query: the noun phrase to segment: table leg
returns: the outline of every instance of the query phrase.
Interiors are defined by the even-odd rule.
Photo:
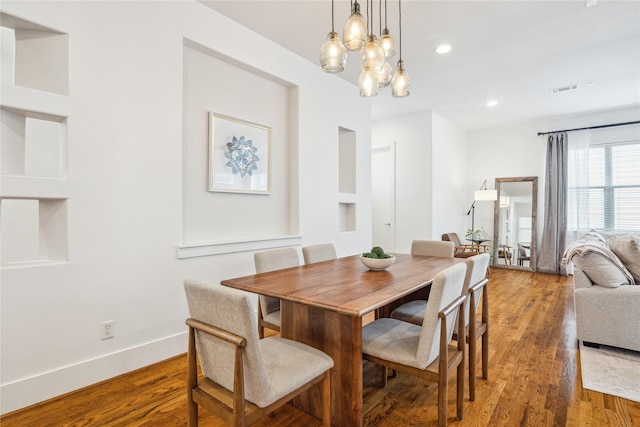
[[[281,300],[281,336],[308,344],[325,352],[334,359],[334,367],[331,373],[331,422],[333,426],[362,426],[363,421],[362,410],[363,395],[362,342],[362,318],[340,314],[336,312],[312,307],[299,303]],[[294,399],[293,405],[320,418],[321,414],[320,388],[315,386],[312,390]]]

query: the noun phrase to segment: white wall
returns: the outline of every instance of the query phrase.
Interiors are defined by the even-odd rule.
[[[544,196],[546,153],[546,137],[536,135],[540,132],[569,129],[640,120],[640,107],[631,107],[574,116],[551,118],[508,127],[490,129],[468,132],[466,175],[469,188],[469,205],[473,197],[473,190],[479,188],[485,178],[489,189],[495,188],[495,178],[538,176],[538,222],[537,226],[538,242],[540,242],[543,230]],[[493,237],[493,202],[476,203],[475,227],[483,226]],[[470,227],[470,218],[467,225]]]
[[[417,114],[377,121],[373,125],[373,145],[396,140],[396,251],[409,252],[412,239],[433,239],[440,240],[442,234],[450,231],[463,232],[465,210],[466,162],[466,132],[436,113],[429,111],[425,111]]]
[[[377,121],[373,124],[372,131],[373,147],[394,140],[396,144],[396,251],[402,253],[409,253],[412,239],[432,239],[432,162],[432,114],[429,110],[416,114]]]
[[[183,238],[183,195],[213,196],[206,192],[207,176],[203,176],[203,159],[193,171],[185,160],[184,84],[183,63],[185,38],[229,59],[226,66],[259,70],[291,94],[287,101],[281,95],[275,108],[291,108],[288,141],[286,169],[275,174],[289,181],[284,187],[276,186],[275,200],[288,190],[288,212],[281,214],[291,221],[302,245],[332,240],[341,255],[360,252],[371,244],[370,197],[370,103],[360,98],[356,87],[249,31],[196,2],[3,2],[1,11],[69,34],[69,92],[67,196],[68,261],[50,265],[1,269],[1,409],[4,413],[184,352],[187,310],[181,281],[188,277],[211,281],[254,273],[252,249],[244,247],[235,253],[180,259],[176,257]],[[356,131],[356,232],[338,233],[337,159],[339,126]],[[270,108],[269,100],[243,109],[233,90],[218,94],[210,108],[238,117]],[[222,215],[237,228],[233,212],[236,201],[269,196],[225,195]],[[115,320],[115,339],[98,340],[99,324],[105,320]],[[275,227],[286,228],[274,217],[270,218]],[[229,76],[213,73],[210,79],[224,79]],[[206,232],[208,241],[216,231],[209,228]],[[282,124],[282,115],[273,119]]]
[[[467,204],[468,199],[467,182],[467,139],[466,132],[436,113],[433,113],[433,140],[432,149],[433,153],[432,210],[432,237],[439,241],[443,233],[456,232],[463,240],[466,230],[464,226],[466,215],[472,203]]]

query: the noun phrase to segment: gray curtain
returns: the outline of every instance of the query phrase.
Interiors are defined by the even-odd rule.
[[[549,135],[547,145],[547,159],[545,179],[544,216],[543,233],[537,262],[538,272],[566,275],[566,269],[560,265],[561,259],[566,245],[565,240],[567,228],[568,153],[567,132],[558,132]]]

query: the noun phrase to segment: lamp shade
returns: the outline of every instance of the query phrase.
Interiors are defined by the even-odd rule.
[[[331,73],[337,73],[343,71],[347,60],[347,51],[339,37],[338,32],[333,31],[328,34],[327,40],[322,44],[320,55],[320,61],[323,71]]]
[[[359,81],[360,96],[365,97],[377,96],[378,91],[378,87],[377,74],[372,71],[362,71],[360,76]]]
[[[393,74],[393,70],[391,66],[388,61],[385,61],[383,67],[381,71],[377,73],[378,87],[385,87],[389,85]]]
[[[408,89],[410,84],[410,79],[404,68],[402,59],[400,59],[397,64],[397,67],[391,81],[392,95],[394,97],[405,97],[409,95]]]
[[[385,57],[387,58],[391,57],[395,55],[395,45],[393,36],[389,34],[389,29],[385,28],[380,40],[381,45],[385,53]]]
[[[360,5],[356,0],[352,7],[352,13],[345,25],[343,36],[345,48],[352,51],[356,51],[362,49],[366,42],[367,30],[366,22],[360,13]]]
[[[378,73],[382,71],[385,61],[385,56],[383,48],[380,45],[375,35],[370,35],[367,40],[367,42],[362,50],[361,57],[361,71]]]
[[[497,190],[478,190],[474,192],[474,200],[477,201],[495,201],[498,199],[497,196]]]

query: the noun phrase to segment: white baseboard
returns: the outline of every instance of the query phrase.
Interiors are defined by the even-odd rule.
[[[0,414],[5,414],[81,388],[166,359],[186,352],[188,332],[184,332],[175,335],[109,354],[61,368],[8,383],[0,385]]]

